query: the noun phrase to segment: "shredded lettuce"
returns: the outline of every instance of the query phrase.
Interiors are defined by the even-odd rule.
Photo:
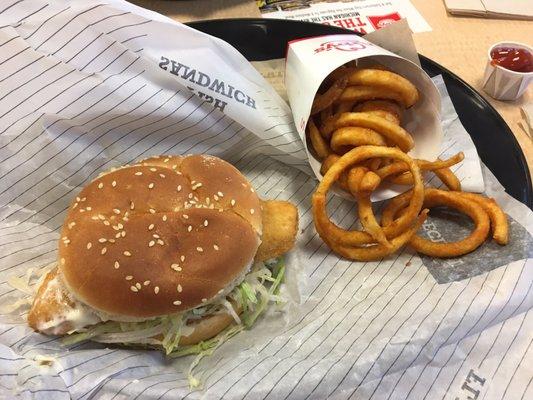
[[[201,381],[193,375],[194,368],[198,365],[202,358],[210,355],[225,342],[238,333],[245,329],[249,329],[256,321],[259,316],[264,313],[270,301],[274,301],[278,302],[282,300],[279,294],[280,287],[284,277],[285,271],[284,259],[280,258],[266,268],[266,266],[247,275],[244,281],[229,294],[232,299],[240,304],[243,309],[243,312],[240,317],[242,324],[231,326],[213,338],[199,343],[195,345],[180,347],[169,355],[173,358],[196,354],[196,356],[189,368],[188,375],[189,385],[191,389],[195,389],[199,388]],[[266,281],[270,282],[268,289],[263,283]],[[255,284],[252,279],[256,280]]]
[[[250,328],[265,311],[270,302],[281,303],[283,300],[279,294],[281,284],[284,278],[285,270],[284,259],[278,258],[255,266],[253,270],[245,276],[244,280],[225,297],[216,302],[193,309],[185,313],[171,316],[167,316],[141,322],[122,322],[108,321],[87,328],[81,332],[71,334],[63,339],[63,343],[69,345],[90,339],[96,341],[107,343],[120,343],[124,345],[136,345],[143,344],[148,347],[161,346],[165,349],[166,354],[173,358],[191,355],[196,355],[190,366],[188,373],[190,388],[197,388],[200,384],[200,380],[193,375],[193,371],[202,358],[210,355],[225,342],[243,330]],[[188,330],[193,330],[187,323],[218,312],[229,312],[237,323],[230,326],[213,338],[188,346],[179,346],[180,337]],[[239,317],[231,304],[226,298],[230,298],[243,311]]]

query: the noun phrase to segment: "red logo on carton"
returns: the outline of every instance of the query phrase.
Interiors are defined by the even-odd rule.
[[[376,30],[382,28],[387,25],[400,20],[401,18],[400,14],[396,12],[385,15],[379,16],[368,16],[368,18],[371,23]]]
[[[319,47],[314,50],[315,54],[320,52],[333,50],[348,51],[356,51],[364,49],[372,44],[365,42],[361,42],[357,40],[353,39],[349,39],[347,40],[338,40],[321,43]]]

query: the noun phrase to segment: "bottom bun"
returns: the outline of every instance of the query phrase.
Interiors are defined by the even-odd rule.
[[[216,336],[230,325],[235,322],[234,318],[227,313],[221,313],[219,314],[214,314],[199,320],[192,325],[189,326],[194,329],[190,335],[186,336],[181,336],[179,343],[180,346],[195,345],[202,341],[210,339]],[[241,314],[241,310],[237,309],[234,303],[233,305],[237,314]]]

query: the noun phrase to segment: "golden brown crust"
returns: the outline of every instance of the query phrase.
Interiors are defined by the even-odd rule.
[[[263,261],[283,255],[293,247],[296,239],[298,227],[298,211],[295,205],[286,201],[276,201],[271,200],[262,202],[263,230],[262,242],[255,257],[256,261]]]
[[[75,297],[93,308],[111,314],[136,317],[150,317],[172,314],[196,307],[216,296],[243,273],[252,261],[259,243],[258,234],[261,230],[260,202],[247,180],[231,165],[215,157],[195,155],[183,157],[160,157],[147,159],[137,164],[121,168],[101,176],[83,189],[69,209],[62,231],[59,246],[60,271],[66,285]]]

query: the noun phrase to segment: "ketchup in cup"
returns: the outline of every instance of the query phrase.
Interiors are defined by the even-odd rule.
[[[495,47],[490,53],[493,65],[497,65],[512,71],[526,73],[533,72],[533,54],[526,49],[503,46],[501,47]]]

